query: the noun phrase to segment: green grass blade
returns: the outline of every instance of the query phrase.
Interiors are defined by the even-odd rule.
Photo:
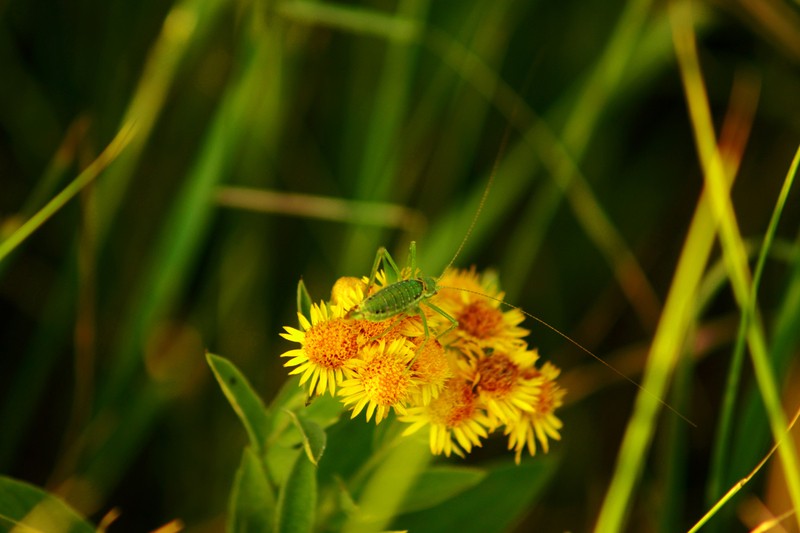
[[[769,460],[780,445],[780,441],[767,453],[749,474],[737,482],[723,495],[714,504],[692,527],[688,533],[693,533],[700,530],[714,516],[752,479]],[[788,427],[785,435],[782,440],[791,438],[791,431],[800,416],[800,409],[798,409]],[[791,510],[784,514],[785,519],[795,512]],[[783,520],[780,517],[778,521]]]
[[[722,161],[714,137],[711,116],[695,46],[689,4],[685,2],[671,4],[670,14],[674,25],[676,49],[698,149],[704,170],[705,183],[708,188],[714,215],[719,226],[722,246],[737,301],[744,312],[751,305],[755,310],[755,302],[751,301],[752,290],[751,279],[744,246],[726,186]],[[779,443],[778,451],[793,505],[796,511],[800,509],[800,465],[794,445],[782,438],[788,422],[781,406],[779,389],[769,358],[763,330],[755,314],[748,325],[747,338],[759,388],[764,400],[774,440]],[[800,527],[800,513],[795,513],[797,522]]]
[[[800,163],[800,148],[798,148],[786,176],[777,200],[759,252],[750,293],[748,305],[745,307],[737,335],[737,339],[724,395],[722,409],[712,459],[712,465],[707,493],[712,503],[720,496],[724,481],[724,473],[728,466],[728,461],[736,396],[739,388],[739,380],[743,363],[746,332],[756,310],[758,292],[765,265],[773,243],[779,222]]]
[[[0,262],[22,243],[51,217],[67,204],[71,200],[84,188],[95,180],[106,167],[112,163],[126,148],[136,135],[136,125],[133,121],[124,124],[100,155],[82,172],[58,194],[2,242],[0,242]]]
[[[724,485],[730,485],[745,475],[749,466],[756,463],[768,448],[770,430],[768,421],[764,414],[764,404],[757,386],[753,385],[745,396],[743,409],[740,414],[729,468],[723,481]],[[771,362],[776,375],[786,375],[795,358],[797,344],[800,339],[800,330],[797,326],[800,316],[800,256],[797,252],[797,240],[794,247],[793,261],[786,285],[782,290],[783,298],[776,316],[772,341]]]
[[[322,25],[360,34],[371,35],[400,42],[410,42],[417,39],[420,31],[420,24],[414,19],[351,6],[306,1],[280,2],[278,13],[289,20],[311,25]]]

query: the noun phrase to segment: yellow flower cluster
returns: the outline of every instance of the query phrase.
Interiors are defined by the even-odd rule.
[[[554,415],[566,392],[555,383],[560,371],[549,362],[537,367],[539,356],[523,339],[530,333],[520,326],[525,316],[519,309],[501,310],[502,294],[492,276],[479,274],[471,270],[449,270],[437,283],[437,293],[419,304],[429,331],[426,338],[423,320],[416,311],[388,312],[386,320],[352,319],[348,313],[370,296],[387,286],[386,275],[379,271],[374,286],[367,289],[367,279],[341,278],[333,286],[331,301],[312,305],[309,318],[298,312],[300,329],[286,327],[282,337],[301,345],[281,355],[290,359],[284,365],[293,368],[289,374],[301,374],[300,384],[307,387],[309,396],[328,393],[338,396],[354,417],[365,410],[367,422],[374,417],[377,424],[394,411],[401,421],[410,424],[404,435],[429,426],[430,449],[435,454],[456,454],[463,457],[492,432],[502,430],[518,463],[524,450],[534,455],[538,447],[547,452],[549,439],[560,439],[561,421]],[[452,325],[452,317],[459,325],[447,332]]]

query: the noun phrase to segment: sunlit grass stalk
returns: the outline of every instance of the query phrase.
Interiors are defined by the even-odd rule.
[[[73,121],[67,129],[58,148],[53,155],[40,179],[38,180],[34,189],[29,195],[14,217],[4,222],[0,227],[0,239],[4,238],[6,233],[12,233],[23,220],[32,217],[50,199],[57,194],[57,189],[60,183],[65,179],[77,156],[77,152],[84,142],[89,128],[89,121],[87,117],[79,117]],[[0,279],[13,262],[0,260]]]
[[[25,204],[19,209],[19,214],[26,217],[31,216],[51,198],[56,195],[58,186],[65,177],[69,170],[81,153],[81,149],[85,147],[85,142],[90,126],[90,119],[86,116],[79,116],[67,127],[63,137],[61,143],[54,153],[43,174],[36,184],[34,189],[26,199]]]
[[[303,0],[280,3],[277,10],[280,15],[290,20],[311,25],[322,25],[347,31],[355,34],[372,35],[388,40],[407,43],[417,40],[422,28],[418,20],[402,16],[387,14],[371,10],[327,3],[320,3]]]
[[[704,191],[694,215],[678,264],[650,351],[642,385],[647,391],[656,396],[663,395],[689,329],[696,295],[712,248],[715,232],[715,226],[709,203],[709,195]],[[660,406],[650,395],[639,394],[620,449],[615,470],[595,527],[598,532],[618,531],[622,529],[635,486],[641,473],[645,458],[655,430],[656,417]],[[726,176],[723,187],[730,188],[733,176]]]
[[[720,238],[735,297],[743,312],[752,307],[752,319],[748,325],[747,338],[757,379],[766,408],[773,436],[779,444],[778,449],[791,499],[796,510],[800,510],[800,470],[795,448],[792,443],[781,438],[788,424],[781,406],[779,390],[768,356],[765,338],[752,299],[751,279],[743,242],[737,224],[735,215],[725,183],[723,163],[714,138],[711,115],[697,55],[693,31],[690,4],[684,1],[675,1],[670,4],[670,13],[674,29],[676,50],[697,146],[704,172],[704,176],[715,218],[720,227]],[[795,513],[797,521],[800,526],[800,513]]]
[[[737,174],[749,138],[757,106],[760,89],[760,81],[746,71],[744,75],[737,76],[732,87],[729,110],[721,128],[719,144],[724,151],[726,171]],[[742,367],[744,363],[745,330],[745,322],[741,321],[739,327],[721,406],[720,420],[717,426],[716,440],[711,456],[711,464],[706,494],[710,506],[721,492],[730,455],[729,442],[731,435]],[[727,283],[727,276],[721,263],[717,276],[717,288]],[[773,231],[777,223],[774,211],[770,228],[767,232]],[[760,274],[756,274],[753,293],[755,298]],[[755,248],[751,246],[747,248],[748,258],[756,254]],[[704,312],[705,306],[698,306],[698,317]],[[765,258],[769,248],[761,248]],[[776,209],[782,204],[779,199]],[[707,280],[712,277],[710,271]]]
[[[0,244],[0,262],[80,192],[84,188],[96,179],[100,174],[109,165],[121,154],[133,139],[136,133],[136,122],[126,122],[120,129],[108,145],[88,167],[37,212]]]
[[[216,198],[218,204],[224,207],[271,214],[283,214],[300,217],[340,222],[404,229],[408,231],[420,230],[425,224],[425,217],[419,211],[389,202],[369,202],[305,194],[280,192],[262,189],[228,186],[218,187]]]
[[[709,498],[716,499],[722,487],[724,476],[724,472],[727,467],[728,447],[732,430],[732,423],[741,370],[748,327],[757,310],[757,295],[767,258],[772,247],[777,227],[800,162],[800,147],[794,157],[778,197],[760,249],[753,277],[753,281],[748,304],[744,309],[737,333],[737,338],[724,394],[719,426],[713,453],[708,492]]]
[[[714,515],[754,477],[772,456],[784,440],[792,441],[790,431],[794,426],[800,416],[800,409],[798,409],[790,423],[788,428],[784,435],[759,462],[751,472],[732,486],[692,527],[688,533],[693,533],[700,530]],[[789,510],[783,517],[787,517],[793,513],[797,514],[797,510]]]

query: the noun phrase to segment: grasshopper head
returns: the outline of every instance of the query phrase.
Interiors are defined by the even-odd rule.
[[[437,292],[437,286],[436,279],[432,277],[423,276],[421,279],[423,286],[423,291],[426,296],[434,296]]]
[[[364,313],[361,309],[361,303],[352,308],[345,314],[345,318],[350,319],[359,319],[363,318]]]

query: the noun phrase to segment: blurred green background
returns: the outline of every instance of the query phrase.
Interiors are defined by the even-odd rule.
[[[268,402],[287,378],[278,356],[290,346],[277,335],[283,325],[295,325],[295,286],[301,276],[315,299],[325,298],[338,276],[368,274],[377,246],[384,244],[401,260],[416,239],[424,272],[438,276],[465,236],[494,166],[493,188],[456,264],[496,268],[509,301],[545,320],[638,380],[703,183],[663,2],[424,1],[315,3],[310,1],[0,2],[0,238],[7,238],[96,158],[124,124],[134,123],[135,134],[119,158],[0,263],[0,472],[49,489],[97,522],[115,506],[122,512],[112,531],[144,531],[178,518],[193,532],[222,529],[228,494],[246,436],[206,367],[205,348],[233,360]],[[739,226],[756,254],[800,138],[800,4],[791,0],[718,0],[693,4],[700,56],[715,124],[725,152],[740,165],[732,195]],[[715,250],[678,374],[680,394],[665,399],[699,426],[695,429],[665,411],[628,522],[631,531],[684,530],[710,506],[709,469],[739,314]],[[531,337],[543,356],[564,369],[563,440],[552,447],[558,469],[515,525],[519,531],[584,531],[593,526],[609,482],[637,389],[551,331],[530,321]],[[789,372],[798,350],[798,195],[790,195],[764,275],[758,300],[768,335],[790,412],[797,406],[800,381]],[[746,362],[721,482],[726,488],[752,469],[768,448],[769,432],[751,390],[753,373]],[[719,518],[720,530],[746,529],[734,511],[755,498],[768,499],[781,485],[762,473]],[[466,460],[477,465],[497,457],[514,462],[499,437]]]

